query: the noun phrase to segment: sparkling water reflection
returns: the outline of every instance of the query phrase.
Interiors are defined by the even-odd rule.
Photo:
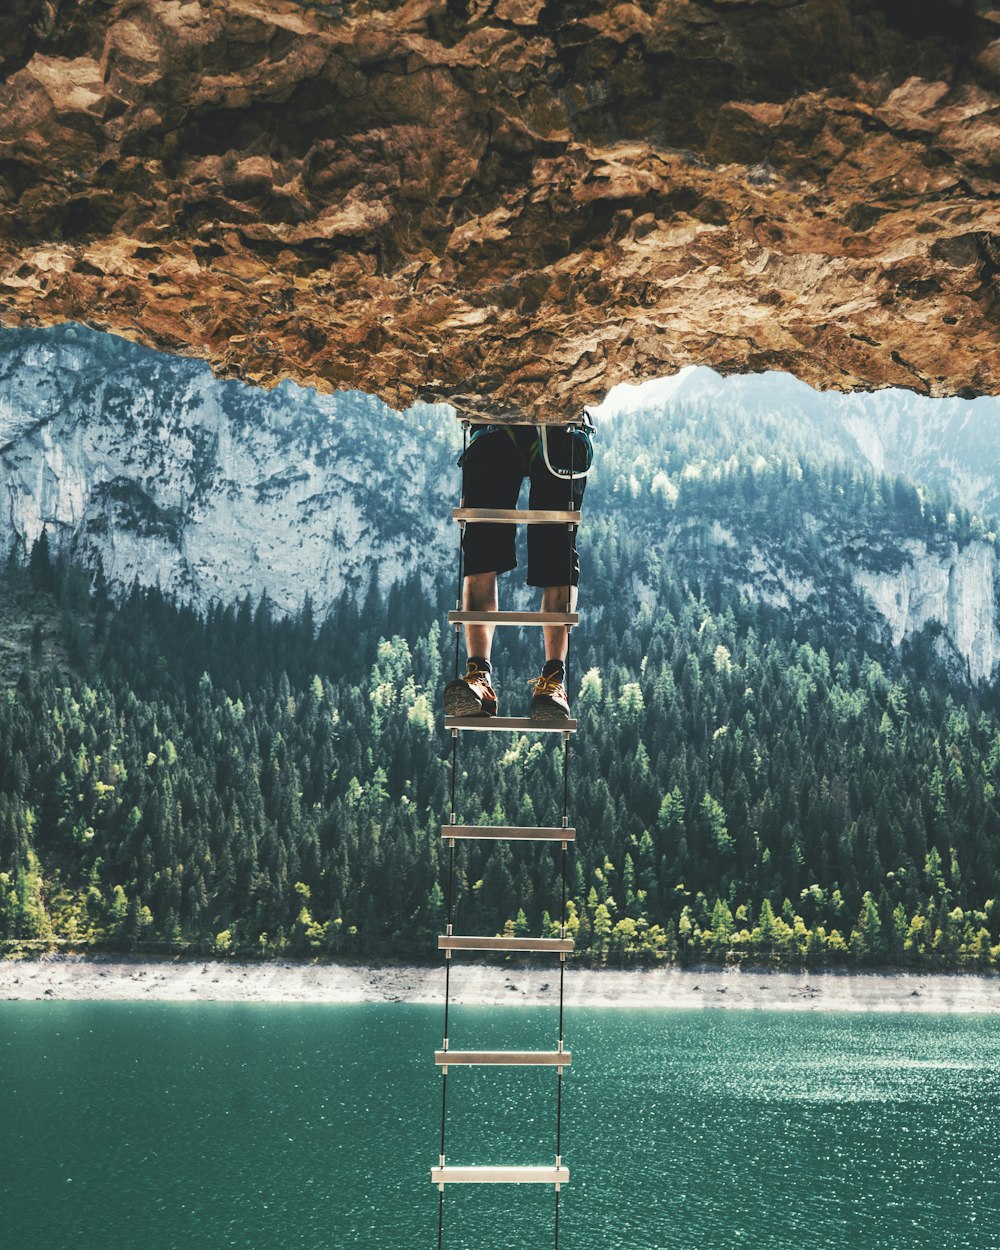
[[[439,1043],[440,1012],[424,1007],[0,1003],[0,1131],[5,1149],[0,1196],[0,1244],[7,1250],[222,1250],[411,1249],[436,1246],[436,1198],[427,1171],[436,1158],[440,1087],[430,1054]],[[569,1250],[1000,1250],[1000,1024],[988,1018],[710,1012],[575,1010],[566,1016],[574,1063],[565,1083],[564,1151],[573,1179],[563,1198],[561,1245]],[[550,1163],[554,1154],[555,1077],[545,1071],[455,1070],[449,1082],[449,1161]],[[458,1187],[446,1195],[447,1250],[528,1250],[553,1245],[551,1190]],[[551,1010],[462,1008],[453,1011],[452,1046],[551,1047]]]

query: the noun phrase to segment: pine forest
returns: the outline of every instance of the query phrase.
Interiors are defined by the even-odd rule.
[[[821,457],[727,413],[690,413],[685,420],[621,416],[603,439],[583,512],[581,622],[572,639],[570,688],[580,726],[571,747],[575,822],[568,928],[585,963],[650,961],[1000,968],[1000,908],[994,899],[1000,866],[1000,701],[990,684],[973,682],[934,627],[896,647],[851,578],[852,561],[891,576],[909,542],[934,550],[997,542],[988,522],[899,478],[880,477],[843,457]],[[280,615],[265,599],[195,609],[147,587],[115,588],[45,537],[10,558],[3,574],[4,630],[18,626],[31,642],[5,654],[0,701],[0,936],[6,949],[93,948],[365,960],[432,960],[444,916],[442,826],[447,819],[449,742],[440,719],[441,686],[453,673],[456,641],[445,620],[456,594],[453,569],[415,567],[404,581],[342,593],[329,614]],[[462,735],[458,816],[464,823],[557,824],[562,782],[559,735]],[[541,845],[460,844],[456,927],[463,932],[551,935],[558,929],[558,852]],[[495,643],[496,684],[504,713],[526,715],[528,681],[540,667],[537,634],[509,629]],[[808,595],[763,593],[778,565],[786,586],[808,583]],[[432,452],[453,467],[453,436]]]

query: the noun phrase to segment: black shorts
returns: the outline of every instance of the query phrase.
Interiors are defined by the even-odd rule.
[[[534,427],[514,426],[489,429],[473,438],[462,459],[464,507],[515,509],[524,477],[530,478],[529,508],[537,510],[580,510],[587,478],[562,479],[549,472],[541,452],[540,437]],[[579,558],[574,537],[565,524],[541,525],[527,525],[528,570],[527,583],[538,588],[579,584]],[[503,573],[516,567],[515,525],[476,522],[465,525],[463,544],[466,575],[490,572]],[[591,454],[588,436],[581,431],[570,432],[560,426],[546,429],[549,458],[555,468],[585,470]]]

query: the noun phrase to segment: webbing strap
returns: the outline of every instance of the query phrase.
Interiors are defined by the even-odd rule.
[[[487,434],[504,432],[514,445],[526,473],[530,473],[532,465],[540,457],[551,476],[561,480],[583,479],[589,476],[592,466],[592,445],[589,440],[595,426],[584,409],[584,419],[577,423],[563,427],[570,432],[571,465],[569,469],[556,468],[552,463],[549,453],[548,442],[549,425],[545,424],[530,427],[518,425],[479,425],[473,430],[470,441],[474,442]],[[580,432],[587,438],[589,450],[585,463],[577,468],[573,464],[576,452],[576,436]],[[525,459],[516,431],[528,428],[533,429],[535,436]],[[469,430],[466,422],[463,429]],[[466,451],[463,447],[463,460]]]
[[[502,427],[514,445],[519,455],[521,455],[526,469],[530,471],[531,465],[538,456],[539,446],[537,433],[525,462],[516,435],[515,430],[524,427],[506,426]]]

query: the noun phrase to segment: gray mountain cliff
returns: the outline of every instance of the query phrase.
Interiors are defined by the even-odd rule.
[[[279,611],[295,611],[309,595],[320,616],[343,591],[362,593],[374,576],[383,589],[418,570],[428,580],[452,568],[456,539],[448,514],[457,501],[460,430],[449,409],[424,407],[400,414],[357,392],[325,397],[285,383],[270,393],[215,379],[202,363],[159,355],[78,326],[45,331],[0,331],[0,552],[27,551],[41,533],[119,585],[152,584],[195,605],[266,595]],[[628,509],[639,499],[659,508],[659,559],[685,558],[688,532],[670,513],[683,478],[719,469],[699,462],[699,433],[724,411],[734,446],[755,446],[748,463],[790,452],[907,477],[955,494],[966,507],[1000,509],[1000,404],[996,401],[923,400],[899,391],[867,396],[821,395],[784,374],[724,379],[698,367],[632,390],[613,392],[604,407],[599,455],[588,504],[591,515]],[[803,516],[797,527],[814,529],[812,558],[793,554],[792,543],[733,531],[714,519],[708,537],[745,594],[792,613],[824,615],[836,574],[846,574],[861,611],[873,613],[896,648],[930,628],[974,683],[993,679],[1000,664],[997,547],[991,524],[981,523],[971,540],[899,538]],[[682,463],[653,462],[614,415],[636,410],[689,430]]]

